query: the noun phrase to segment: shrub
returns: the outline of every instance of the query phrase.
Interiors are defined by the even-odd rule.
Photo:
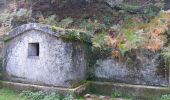
[[[165,94],[167,95],[162,95],[160,99],[157,100],[170,100],[170,94]]]
[[[56,93],[52,93],[49,95],[45,95],[42,91],[36,92],[26,91],[24,91],[20,93],[19,96],[25,98],[29,100],[78,100],[74,98],[72,94],[67,95],[66,97],[62,97],[62,96]]]
[[[49,95],[47,95],[44,97],[45,98],[41,100],[61,100],[62,98],[59,94],[53,93]]]
[[[83,29],[89,31],[95,32],[96,30],[105,29],[106,29],[106,26],[105,25],[98,22],[97,20],[93,22],[94,21],[88,20],[90,21],[83,21],[79,26],[80,29]]]
[[[124,98],[128,100],[135,100],[135,98],[126,94],[119,92],[113,92],[112,94],[112,98]]]
[[[22,91],[24,92],[20,93],[20,96],[30,100],[42,100],[45,96],[45,95],[42,91],[36,92],[27,91]]]
[[[74,96],[70,94],[68,95],[64,98],[62,99],[65,100],[77,100],[73,97]]]

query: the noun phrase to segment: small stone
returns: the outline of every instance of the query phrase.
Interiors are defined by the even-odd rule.
[[[83,97],[88,98],[92,97],[89,95],[91,94],[87,94]]]
[[[115,98],[112,100],[126,100],[128,99],[119,98]]]
[[[100,99],[102,99],[106,98],[106,96],[99,96]]]
[[[91,94],[91,98],[98,98],[98,96],[97,95]]]

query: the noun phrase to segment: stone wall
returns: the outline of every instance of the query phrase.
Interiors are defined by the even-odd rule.
[[[120,83],[136,84],[145,85],[168,86],[169,82],[168,83],[169,79],[169,70],[168,66],[165,65],[163,58],[162,58],[160,53],[158,51],[157,53],[145,50],[146,51],[135,53],[136,52],[132,52],[135,54],[129,55],[129,58],[123,62],[117,59],[110,58],[110,57],[103,59],[98,59],[93,69],[94,71],[94,76],[95,76],[94,80],[101,81],[107,81],[111,82]]]
[[[0,37],[0,79],[3,79],[3,76],[4,66],[3,64],[5,60],[4,58],[6,49],[5,51],[5,44],[2,37],[1,39]]]
[[[6,5],[7,1],[5,0],[0,0],[0,8],[6,7]]]
[[[170,1],[168,0],[164,0],[165,2],[165,8],[163,9],[168,10],[170,9]]]

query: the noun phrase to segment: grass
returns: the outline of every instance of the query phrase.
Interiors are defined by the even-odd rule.
[[[0,88],[0,100],[27,100],[25,99],[20,97],[17,92],[13,90],[7,89],[2,88],[1,90]]]
[[[44,93],[40,91],[38,92],[24,91],[20,93],[17,92],[13,90],[5,88],[1,88],[0,91],[0,100],[85,100],[82,98],[76,99],[71,95],[67,95],[69,96],[64,97],[60,95],[56,94],[53,93],[49,95],[45,95]]]
[[[136,99],[132,96],[119,92],[113,92],[111,96],[113,98],[123,98],[127,100],[134,100]]]
[[[5,88],[1,88],[0,91],[0,100],[30,100],[30,99],[26,99],[25,97],[19,96],[19,93],[13,90]],[[135,100],[135,98],[131,96],[116,92],[115,91],[112,95],[112,98],[123,98],[129,100]],[[165,94],[167,95],[162,95],[161,98],[157,98],[156,100],[170,100],[170,94]],[[35,98],[33,99],[31,100],[34,100],[34,99],[36,100],[40,100],[38,99],[35,99],[36,96],[37,97],[40,95],[34,95],[40,92],[37,92],[33,94],[31,98],[33,98]],[[51,95],[50,95],[46,97],[47,98],[42,100],[53,100],[55,99],[49,99],[54,97]],[[58,99],[56,100],[75,100],[73,99],[69,99],[67,96],[67,99],[66,98],[64,99]],[[84,98],[78,98],[80,99],[76,99],[79,100],[84,100]],[[154,100],[156,99],[152,99],[150,100]],[[22,93],[24,93],[23,91]],[[41,100],[43,99],[40,99]]]

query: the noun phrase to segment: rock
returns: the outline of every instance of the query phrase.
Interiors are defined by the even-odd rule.
[[[100,99],[102,99],[106,98],[106,96],[99,96]]]
[[[115,100],[127,100],[129,99],[117,98],[112,99]]]
[[[105,2],[109,5],[114,8],[115,7],[119,5],[124,1],[122,0],[105,0]]]
[[[114,99],[108,96],[98,95],[100,96],[93,94],[87,94],[84,96],[85,100],[114,100]]]
[[[83,97],[87,98],[90,98],[90,94],[87,94]]]

